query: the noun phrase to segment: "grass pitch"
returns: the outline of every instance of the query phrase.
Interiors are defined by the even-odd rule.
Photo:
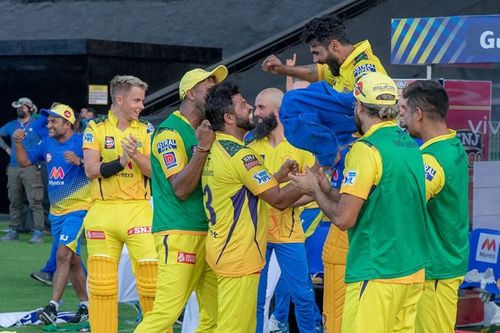
[[[31,234],[20,234],[20,241],[0,242],[0,313],[7,312],[14,312],[31,311],[37,308],[45,306],[51,300],[52,288],[32,279],[30,273],[39,271],[44,265],[49,256],[52,240],[50,236],[44,237],[45,243],[41,244],[28,244]],[[133,332],[136,325],[137,312],[133,307],[127,304],[119,304],[119,332]],[[63,311],[76,311],[79,302],[71,286],[67,286],[59,309]],[[21,333],[43,332],[41,325],[28,327],[1,329],[0,331],[16,332]],[[85,261],[87,256],[86,246],[82,244],[82,257]],[[5,230],[9,226],[4,222],[0,222],[0,230]],[[180,327],[174,327],[174,332],[181,332]],[[4,236],[4,232],[0,232],[0,236]]]

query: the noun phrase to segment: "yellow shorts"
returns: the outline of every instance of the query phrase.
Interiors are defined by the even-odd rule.
[[[439,280],[426,280],[424,291],[417,307],[416,330],[417,333],[432,333],[436,332],[445,333],[452,333],[454,332],[457,313],[458,289],[463,280],[463,276],[454,278]]]
[[[186,234],[171,234],[169,235],[155,235],[155,239],[159,256],[158,279],[154,307],[152,311],[146,314],[143,320],[136,329],[134,333],[145,332],[151,333],[155,332],[164,333],[168,327],[172,326],[178,318],[185,306],[187,301],[193,290],[195,289],[200,309],[199,326],[196,332],[212,332],[217,324],[217,278],[206,262],[205,257],[205,245],[206,235]]]
[[[381,280],[372,280],[352,283],[347,284],[342,322],[342,333],[383,333],[398,332],[413,333],[415,328],[416,307],[423,290],[423,283],[415,283],[401,284],[380,282]]]
[[[151,234],[152,214],[152,209],[148,200],[135,200],[125,201],[121,200],[111,201],[104,201],[96,200],[93,205],[89,210],[84,221],[85,234],[87,239],[88,256],[103,255],[119,260],[124,242],[127,246],[131,261],[132,267],[135,268],[136,262],[145,259],[157,259],[157,253],[155,247],[153,234]]]
[[[218,325],[215,332],[220,333],[254,333],[256,329],[256,319],[257,297],[260,274],[254,274],[241,277],[218,277]]]

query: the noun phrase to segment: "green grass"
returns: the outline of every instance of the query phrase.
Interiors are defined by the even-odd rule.
[[[0,313],[7,312],[13,312],[30,311],[44,306],[50,301],[52,293],[52,287],[44,285],[30,277],[30,273],[38,271],[43,267],[49,255],[52,241],[50,237],[45,237],[45,243],[41,244],[28,244],[31,234],[21,234],[20,241],[4,242],[0,242]],[[133,320],[138,316],[136,312],[130,305],[124,304],[119,304],[119,332],[133,332],[136,325]],[[67,287],[63,297],[63,302],[60,307],[61,311],[76,311],[79,302],[72,287]],[[3,329],[7,331],[22,333],[42,332],[42,326],[32,326],[28,327]],[[85,261],[87,255],[86,246],[82,245],[82,257]],[[7,229],[7,224],[0,222],[0,230]],[[175,332],[180,332],[180,328],[175,327]],[[0,236],[4,235],[3,231]]]

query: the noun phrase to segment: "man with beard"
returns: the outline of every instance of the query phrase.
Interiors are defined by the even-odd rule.
[[[262,64],[262,70],[275,74],[290,76],[311,82],[326,80],[337,92],[348,92],[353,90],[355,82],[366,73],[373,72],[387,73],[380,61],[373,53],[369,41],[365,40],[356,44],[352,44],[347,37],[343,23],[332,15],[328,15],[313,19],[305,25],[302,38],[309,46],[315,64],[303,66],[286,66],[274,55],[267,57]],[[325,289],[323,310],[325,329],[334,333],[340,333],[342,311],[345,288],[343,281],[348,243],[346,233],[335,228],[331,228],[326,241],[323,253]],[[334,167],[342,169],[342,165],[340,164]]]
[[[262,271],[259,285],[257,315],[257,333],[263,332],[264,307],[267,285],[267,278],[271,254],[274,250],[282,274],[295,305],[296,318],[300,332],[313,332],[321,330],[321,322],[315,302],[315,298],[308,270],[307,256],[304,243],[305,237],[300,217],[300,207],[290,207],[284,210],[280,210],[268,205],[269,217],[268,242],[266,253],[266,265]],[[253,119],[255,126],[253,141],[248,144],[250,148],[254,149],[262,158],[267,169],[272,172],[277,172],[282,164],[289,159],[295,160],[301,172],[305,171],[305,166],[317,168],[314,157],[311,153],[296,148],[289,144],[284,135],[283,127],[278,117],[279,110],[283,96],[283,92],[275,88],[267,88],[258,94],[255,101],[255,109]]]
[[[424,288],[425,270],[429,263],[427,239],[425,182],[422,157],[414,140],[396,125],[394,120],[397,115],[397,86],[388,76],[378,73],[368,73],[357,82],[354,92],[356,103],[355,118],[361,138],[354,143],[346,158],[344,178],[339,195],[332,190],[326,177],[321,174],[314,174],[307,169],[304,175],[290,175],[291,181],[305,193],[311,195],[334,224],[342,230],[348,230],[349,242],[345,279],[347,286],[341,331],[347,333],[370,332],[376,333],[399,332],[414,332],[415,326],[416,306]]]
[[[424,162],[427,203],[430,221],[428,229],[429,243],[432,255],[431,264],[426,270],[426,286],[419,302],[417,311],[416,332],[421,333],[440,332],[445,333],[454,332],[457,311],[458,289],[467,271],[469,249],[468,160],[461,141],[457,139],[456,132],[448,128],[445,119],[449,106],[449,97],[442,85],[434,81],[423,80],[412,83],[405,88],[399,102],[400,108],[400,124],[409,131],[410,135],[422,139],[423,143],[421,147]]]
[[[217,283],[216,276],[205,261],[205,245],[208,229],[207,219],[203,206],[203,193],[201,187],[201,173],[215,137],[205,116],[205,99],[208,89],[226,78],[228,72],[225,66],[219,66],[210,72],[197,68],[186,73],[181,79],[179,88],[181,103],[180,108],[162,122],[153,134],[151,162],[152,166],[153,204],[154,209],[152,231],[154,233],[159,255],[158,282],[153,310],[147,314],[134,332],[163,333],[176,322],[191,294],[195,289],[199,306],[199,324],[197,332],[212,332],[217,323]]]
[[[216,332],[227,332],[254,333],[256,326],[257,295],[260,273],[265,264],[265,258],[269,215],[265,201],[280,210],[286,209],[300,198],[301,194],[291,185],[280,188],[278,183],[287,180],[288,172],[298,171],[296,162],[288,160],[274,176],[267,169],[258,153],[243,144],[243,135],[254,127],[249,119],[253,109],[240,94],[236,83],[224,82],[211,88],[206,99],[206,116],[216,133],[216,137],[206,161],[202,174],[202,183],[206,215],[209,220],[209,233],[206,243],[206,260],[218,277],[218,322]]]
[[[305,25],[302,38],[309,46],[315,64],[303,66],[286,66],[274,55],[267,57],[262,64],[262,69],[267,72],[294,77],[311,82],[326,80],[336,90],[340,92],[352,91],[356,80],[368,72],[376,72],[387,73],[377,57],[373,53],[369,41],[365,40],[353,45],[347,38],[344,25],[333,14],[322,17],[313,19]]]
[[[16,158],[22,167],[27,167],[36,162],[43,161],[47,162],[48,191],[51,208],[49,218],[51,222],[51,230],[53,237],[53,248],[57,248],[57,266],[54,276],[52,297],[49,304],[37,312],[38,318],[47,324],[55,324],[59,307],[68,279],[70,279],[76,294],[80,300],[80,304],[77,314],[69,321],[76,323],[88,320],[88,299],[85,284],[86,279],[80,255],[80,245],[83,220],[91,204],[90,193],[90,183],[85,174],[83,166],[82,135],[74,131],[75,115],[72,109],[68,105],[60,104],[49,110],[42,110],[42,115],[48,117],[47,126],[49,130],[49,136],[44,138],[32,149],[26,150],[23,145],[26,135],[25,131],[18,129],[14,134]]]
[[[18,232],[21,227],[23,219],[23,196],[25,192],[32,213],[35,227],[30,243],[43,243],[42,229],[45,221],[42,203],[44,196],[43,184],[40,164],[33,164],[25,168],[20,167],[17,161],[14,146],[14,141],[13,136],[15,131],[19,129],[23,130],[26,135],[24,142],[26,148],[30,149],[36,146],[41,139],[38,121],[32,117],[37,108],[29,98],[23,97],[16,101],[12,102],[12,106],[17,110],[17,119],[11,121],[4,125],[0,130],[0,136],[5,137],[10,135],[11,143],[11,148],[5,147],[6,152],[10,154],[10,161],[7,169],[8,183],[8,195],[10,202],[9,210],[10,220],[8,233],[0,239],[2,241],[19,240]]]

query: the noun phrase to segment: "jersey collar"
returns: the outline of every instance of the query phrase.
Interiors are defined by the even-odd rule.
[[[237,143],[241,145],[245,145],[244,142],[233,136],[232,135],[226,134],[222,132],[217,131],[216,134],[216,140],[229,140]]]
[[[112,110],[109,110],[108,114],[108,118],[111,124],[116,127],[118,122],[118,119]],[[131,123],[130,127],[138,127],[139,123],[137,120],[133,120]]]
[[[373,133],[382,128],[388,127],[397,126],[395,122],[396,121],[390,120],[392,121],[386,121],[372,125],[366,133],[362,136],[361,135],[361,139],[366,138],[372,135]]]
[[[185,122],[191,127],[194,129],[193,127],[187,118],[183,116],[179,110],[177,110],[173,112],[173,115],[177,116],[179,118]]]
[[[342,62],[341,68],[344,68],[349,67],[356,57],[363,52],[371,49],[371,46],[368,40],[364,40],[354,45],[354,51],[347,57],[343,63]]]
[[[456,137],[456,131],[452,130],[453,129],[448,129],[448,134],[441,135],[433,138],[427,141],[421,145],[420,149],[422,150],[435,143],[439,141],[450,139]]]

